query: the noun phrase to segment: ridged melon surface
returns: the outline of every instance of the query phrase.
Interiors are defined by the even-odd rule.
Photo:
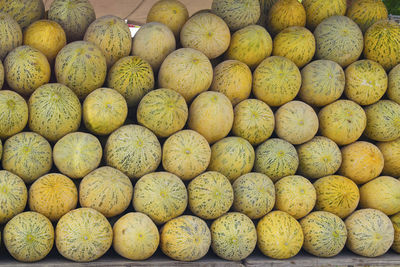
[[[16,215],[24,211],[27,201],[28,196],[28,192],[26,186],[24,182],[21,178],[14,174],[10,172],[5,170],[0,170],[0,199],[1,203],[3,203],[0,207],[0,223],[3,224],[5,223]]]

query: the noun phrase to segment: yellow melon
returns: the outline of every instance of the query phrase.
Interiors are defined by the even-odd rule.
[[[0,16],[1,22],[0,27],[0,31],[3,36],[7,36],[10,38],[5,38],[1,40],[0,57],[1,60],[3,61],[7,54],[15,48],[21,45],[23,41],[23,36],[21,28],[17,21],[10,15],[4,12],[0,11]]]
[[[4,66],[1,60],[0,61],[0,90],[1,90],[4,84]]]
[[[0,11],[8,13],[10,15],[18,22],[22,29],[24,29],[35,21],[42,19],[45,15],[45,6],[43,0],[28,0],[30,1],[22,0],[2,0],[0,3]]]
[[[307,27],[312,31],[325,19],[332,16],[339,15],[345,15],[346,11],[346,0],[302,0],[302,3],[306,11],[307,21]]]
[[[387,95],[390,100],[394,101],[399,104],[400,104],[400,64],[397,65],[397,66],[392,69],[389,73],[388,78],[388,86]]]
[[[21,178],[14,174],[10,172],[5,170],[0,170],[0,202],[3,203],[0,207],[0,223],[3,224],[5,223],[16,215],[24,211],[27,201],[28,196],[28,192],[26,186],[24,182]]]
[[[306,12],[302,4],[297,0],[278,0],[270,9],[268,13],[266,22],[267,24],[267,28],[274,36],[280,32],[289,27],[294,26],[304,27],[306,24]]]
[[[400,178],[400,138],[396,139],[397,140],[386,142],[380,142],[376,144],[379,149],[382,153],[384,158],[384,165],[382,173],[385,175],[387,175]]]
[[[347,10],[346,15],[347,16],[356,22],[363,32],[364,34],[368,28],[376,22],[380,20],[388,18],[388,11],[385,4],[382,0],[358,0],[353,3],[349,6]]]
[[[1,90],[0,93],[0,138],[5,139],[18,133],[22,131],[25,127],[28,121],[28,106],[24,98],[17,93],[13,91],[7,90]]]
[[[392,247],[391,247],[395,252],[400,253],[400,213],[398,213],[390,217],[391,220],[394,228],[394,241]]]

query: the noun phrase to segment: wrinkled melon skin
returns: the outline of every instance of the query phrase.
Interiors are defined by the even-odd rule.
[[[22,212],[25,208],[27,201],[28,196],[28,192],[26,186],[24,182],[21,178],[14,174],[8,171],[4,170],[0,170],[0,202],[3,203],[0,207],[0,225],[5,223],[16,215]]]
[[[389,73],[388,78],[388,86],[387,95],[390,100],[394,101],[399,104],[400,104],[400,64],[397,65],[397,66],[392,69]]]
[[[160,247],[163,253],[174,260],[185,261],[195,261],[204,257],[209,250],[211,243],[211,233],[205,221],[197,217],[188,215],[184,215],[169,221],[161,228],[160,241]]]
[[[242,260],[248,257],[252,253],[256,246],[257,240],[257,233],[256,228],[252,220],[242,213],[236,212],[231,212],[222,216],[213,222],[210,229],[212,240],[211,246],[214,253],[225,260],[236,261]]]
[[[4,243],[9,253],[17,260],[23,262],[33,262],[38,261],[46,257],[52,249],[54,242],[54,229],[49,219],[38,213],[29,211],[17,215],[7,223],[3,231],[3,237]]]
[[[345,220],[345,222],[348,232],[348,237],[346,245],[352,252],[365,257],[377,257],[386,253],[392,245],[394,240],[394,228],[391,221],[387,215],[378,210],[372,209],[361,209],[356,211]]]
[[[391,220],[394,228],[394,241],[392,247],[391,247],[395,252],[400,253],[400,213],[398,213],[390,217]]]
[[[0,41],[0,60],[4,60],[8,53],[14,49],[22,44],[23,40],[23,36],[21,28],[16,20],[14,20],[11,16],[4,12],[0,12],[0,35],[4,37]]]
[[[28,0],[30,1],[22,0],[0,0],[0,12],[5,12],[12,16],[19,24],[23,30],[24,29],[31,24],[36,21],[43,18],[45,15],[45,8],[44,4],[42,0]]]
[[[381,151],[384,158],[384,166],[382,172],[382,174],[394,177],[400,178],[400,138],[396,139],[397,140],[386,142],[379,142],[376,144],[380,151]]]
[[[325,19],[332,16],[339,15],[345,15],[346,11],[346,0],[302,0],[302,3],[306,11],[307,21],[307,27],[312,31]]]
[[[278,0],[271,8],[268,13],[267,20],[267,29],[274,35],[275,35],[287,28],[293,26],[305,27],[306,23],[306,12],[302,4],[297,0]]]
[[[5,140],[5,139],[18,133],[22,131],[25,127],[28,121],[28,106],[24,98],[17,93],[13,91],[7,90],[0,90],[0,138]]]
[[[364,34],[369,27],[379,20],[388,19],[388,11],[383,1],[379,0],[358,0],[360,1],[355,1],[347,8],[346,16],[350,18],[356,22],[361,29]]]

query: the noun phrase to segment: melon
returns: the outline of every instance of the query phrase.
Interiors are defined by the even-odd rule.
[[[51,170],[52,164],[52,149],[48,141],[40,135],[33,132],[21,132],[7,139],[4,144],[2,162],[3,169],[7,170],[17,175],[23,179],[25,183],[31,183]]]
[[[0,90],[0,138],[5,139],[22,131],[25,127],[28,121],[28,106],[24,98],[17,93],[13,91],[7,90]]]
[[[369,106],[364,109],[367,117],[367,124],[364,132],[365,136],[375,141],[391,141],[395,140],[400,137],[400,105],[393,101],[389,100],[381,100]]]
[[[257,238],[257,233],[255,225],[249,217],[241,213],[236,212],[232,212],[222,216],[214,221],[210,227],[212,240],[211,246],[214,253],[221,258],[230,261],[239,261],[245,259],[252,253],[256,246]]]
[[[170,136],[163,144],[162,163],[164,169],[178,176],[183,180],[190,180],[204,172],[208,167],[211,157],[211,149],[206,139],[201,135],[195,131],[191,130],[182,130]]]
[[[121,171],[130,178],[139,178],[148,173],[155,171],[159,165],[161,160],[161,146],[156,136],[148,129],[142,126],[130,124],[121,127],[112,133],[108,138],[104,151],[107,165],[115,168]]]
[[[396,139],[397,140],[386,142],[380,142],[376,144],[380,151],[381,151],[384,158],[384,166],[382,172],[385,175],[387,175],[400,178],[400,138]]]
[[[322,59],[331,60],[336,62],[343,67],[345,67],[358,60],[363,50],[363,35],[357,24],[349,18],[344,16],[332,16],[322,21],[317,27],[314,32],[314,34],[316,41],[316,59]]]
[[[272,138],[267,140],[256,148],[255,155],[254,171],[267,175],[274,183],[285,176],[293,175],[296,173],[299,164],[299,160],[297,152],[294,146],[288,142],[284,140],[276,138]]]
[[[346,16],[350,18],[358,24],[361,29],[364,34],[369,27],[379,20],[388,19],[388,11],[383,1],[381,0],[358,0],[360,1],[355,1],[347,8]]]
[[[358,140],[363,133],[367,123],[367,118],[363,108],[353,101],[343,99],[334,102],[326,106],[319,111],[318,115],[321,135],[329,138],[339,145],[345,145],[350,144]]]
[[[71,211],[64,215],[58,222],[56,228],[56,236],[55,241],[58,252],[67,259],[77,262],[88,262],[93,261],[101,257],[108,251],[112,244],[113,238],[113,230],[107,219],[99,212],[90,208],[80,208]]]
[[[212,66],[208,58],[201,52],[191,48],[182,48],[173,52],[166,57],[161,66],[158,75],[158,85],[162,88],[168,88],[176,91],[182,95],[188,103],[197,95],[209,89],[213,78],[213,71]]]
[[[257,243],[259,250],[266,256],[275,259],[286,259],[296,256],[301,249],[304,241],[304,235],[300,223],[287,213],[282,211],[273,211],[263,217],[257,224],[257,236],[258,238]]]
[[[131,53],[132,43],[132,39],[130,30],[128,25],[120,18],[116,16],[112,15],[108,15],[98,18],[90,24],[85,33],[84,37],[84,41],[90,42],[98,46],[101,50],[105,56],[108,69],[115,64],[119,59],[127,56]]]
[[[394,240],[394,229],[391,220],[385,214],[378,210],[372,209],[362,209],[355,212],[345,220],[345,222],[348,232],[348,237],[346,245],[352,252],[365,257],[377,257],[386,253],[392,245]]]
[[[217,65],[214,69],[213,76],[213,80],[211,85],[210,90],[220,92],[224,94],[228,97],[231,102],[233,106],[246,99],[250,96],[252,85],[252,75],[251,71],[247,65],[240,61],[236,60],[226,60]]]
[[[319,107],[327,105],[339,99],[344,91],[345,85],[345,74],[341,66],[335,62],[330,60],[316,60],[307,65],[301,70],[302,84],[299,93],[299,98],[303,101],[310,105]]]
[[[107,88],[98,88],[89,94],[85,99],[82,106],[82,118],[86,129],[92,133],[98,135],[108,135],[123,125],[128,115],[128,107],[125,98],[120,93],[113,89]]]
[[[398,213],[390,217],[391,220],[394,228],[394,240],[393,244],[391,248],[397,253],[400,253],[400,213]]]
[[[256,24],[260,16],[261,11],[259,1],[257,0],[213,0],[211,8],[212,12],[223,19],[229,27],[231,31],[235,31],[245,27],[249,25]]]
[[[2,38],[0,42],[0,59],[3,60],[7,55],[7,54],[15,48],[21,45],[23,41],[23,36],[21,28],[17,22],[11,16],[6,13],[2,12],[0,12],[0,32],[1,36],[7,36],[7,38]]]
[[[195,261],[200,259],[206,255],[209,250],[211,243],[211,234],[206,222],[197,217],[189,215],[184,215],[169,221],[161,228],[160,241],[160,247],[163,253],[174,260],[183,261]]]
[[[304,176],[308,178],[316,179],[325,176],[331,175],[337,172],[341,165],[342,161],[342,157],[341,152],[337,144],[328,138],[321,136],[316,136],[311,140],[297,147],[297,151],[299,158],[299,165],[298,172]]]
[[[28,202],[30,210],[43,214],[50,220],[54,222],[58,221],[66,213],[76,208],[78,200],[78,191],[72,180],[66,176],[56,173],[51,173],[43,176],[36,180],[31,186],[29,190],[29,198]]]
[[[283,211],[294,217],[295,219],[299,219],[305,216],[312,211],[315,205],[316,201],[316,191],[314,187],[310,181],[302,176],[296,175],[288,176],[281,179],[275,183],[276,201],[275,205],[275,209],[278,210]]]
[[[54,242],[54,229],[49,219],[38,213],[29,211],[17,215],[6,224],[3,231],[3,236],[4,244],[11,256],[17,260],[23,262],[33,262],[38,261],[46,257],[52,249]]]
[[[332,213],[321,211],[317,211],[311,213],[300,221],[304,236],[304,241],[303,248],[309,253],[318,257],[333,257],[340,253],[344,247],[347,239],[347,231],[346,226],[342,219]]]
[[[268,14],[268,13],[271,8],[278,0],[259,0],[260,6],[260,10],[261,12],[260,17],[257,23],[259,25],[266,27],[266,21]]]
[[[78,130],[81,122],[81,105],[78,98],[71,89],[64,85],[57,83],[49,83],[51,84],[46,84],[37,89],[31,96],[28,103],[29,111],[29,127],[31,130],[40,134],[50,141],[55,142],[67,134]]]
[[[268,13],[266,22],[268,30],[274,35],[278,34],[285,29],[289,27],[294,26],[304,27],[306,24],[306,12],[302,4],[297,0],[278,0],[270,9]]]
[[[339,15],[345,15],[346,11],[346,0],[302,0],[302,3],[306,11],[306,24],[308,28],[312,31],[325,19],[332,16]]]
[[[232,186],[229,180],[221,173],[213,171],[208,171],[198,176],[191,181],[187,187],[188,193],[188,201],[189,207],[193,214],[203,219],[216,219],[230,210],[233,203],[234,195]]]
[[[165,25],[161,23],[157,22],[151,22],[143,25],[136,33],[133,39],[132,48],[132,55],[137,56],[143,59],[149,63],[152,67],[155,72],[157,71],[166,57],[172,52],[176,49],[176,44],[175,37],[172,31]]]
[[[233,33],[229,47],[225,55],[225,59],[237,60],[241,61],[247,65],[253,70],[266,58],[270,56],[272,52],[272,39],[268,32],[262,26],[256,25],[249,25]]]
[[[0,159],[1,161],[3,149],[2,144],[1,138],[0,140]]]
[[[43,18],[45,15],[45,8],[44,4],[42,0],[0,0],[0,12],[4,12],[10,15],[18,22],[22,29],[24,29],[31,24],[36,21]]]
[[[120,214],[128,208],[132,199],[133,191],[133,187],[131,181],[126,175],[114,168],[106,166],[104,166],[93,171],[84,177],[79,186],[79,202],[82,207],[87,207],[92,208],[100,212],[107,217],[113,217]]]
[[[275,36],[272,54],[274,56],[282,56],[287,58],[291,60],[295,63],[297,67],[301,68],[312,60],[315,53],[315,39],[313,34],[307,29],[303,27],[297,26],[291,26],[281,31]],[[297,2],[296,0],[293,1]]]
[[[397,66],[392,69],[389,73],[388,78],[388,83],[387,96],[390,100],[394,101],[399,104],[400,104],[400,64],[397,65]]]
[[[181,129],[185,126],[188,116],[188,108],[185,100],[182,95],[171,89],[162,88],[150,92],[143,97],[140,102],[137,109],[137,121],[142,125],[149,129],[159,137],[168,137]]]
[[[2,204],[0,207],[0,225],[5,223],[16,215],[24,211],[27,202],[28,194],[26,186],[24,182],[21,178],[14,174],[8,171],[4,170],[0,170],[0,201]]]
[[[152,256],[156,251],[158,247],[160,238],[157,226],[154,223],[147,215],[139,212],[130,212],[118,219],[113,226],[113,248],[122,257],[132,260],[145,260]]]
[[[369,27],[365,34],[364,39],[364,57],[371,60],[375,61],[382,65],[386,71],[390,71],[394,67],[400,63],[400,44],[398,41],[400,37],[400,25],[396,21],[392,20],[380,20],[375,23]]]
[[[55,63],[55,73],[58,82],[67,86],[74,91],[74,92],[82,101],[89,93],[102,86],[105,80],[107,69],[105,57],[100,49],[95,45],[91,43],[83,41],[77,41],[68,44],[62,49],[61,49],[56,58]]]
[[[99,166],[102,156],[102,147],[98,139],[94,136],[88,133],[80,132],[75,132],[68,134],[59,140],[58,140],[53,149],[53,157],[54,163],[60,172],[71,178],[81,178],[85,176],[90,172]]]
[[[0,90],[1,90],[4,84],[4,67],[2,62],[1,61],[0,59]]]
[[[181,29],[187,20],[189,16],[188,11],[184,4],[177,0],[159,0],[152,6],[147,15],[146,21],[147,23],[152,22],[158,22],[164,24],[169,27],[174,34],[176,39],[177,37],[178,39]]]
[[[188,201],[188,197],[185,185],[179,177],[171,173],[165,172],[154,172],[146,175],[139,179],[134,188],[133,201],[133,206],[136,211],[144,213],[150,217],[155,223],[159,225],[179,216],[185,211]]]
[[[82,40],[86,31],[89,26],[96,18],[95,11],[89,0],[54,0],[51,4],[47,14],[49,19],[58,23],[61,25],[65,32],[68,42],[74,42],[72,41]]]
[[[263,101],[270,106],[280,106],[294,99],[300,90],[301,84],[301,74],[297,66],[290,60],[284,57],[276,56],[272,56],[264,60],[253,73],[253,93],[256,98]]]
[[[338,216],[343,219],[352,213],[357,207],[359,202],[360,196],[359,190],[356,184],[351,180],[343,176],[335,175],[331,175],[318,179],[314,184],[317,195],[317,199],[315,207],[315,210],[320,211],[324,211],[332,213]]]
[[[8,86],[21,95],[28,96],[32,93],[39,87],[49,82],[51,73],[50,65],[45,55],[38,50],[30,46],[24,45],[16,48],[9,53],[5,59],[4,63],[5,75]]]

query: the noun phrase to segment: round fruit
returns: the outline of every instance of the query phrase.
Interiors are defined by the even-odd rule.
[[[294,218],[285,212],[281,211],[273,211],[266,215],[258,222],[257,227],[258,247],[264,255],[274,259],[288,259],[298,254],[303,244],[304,238],[301,226]]]
[[[397,65],[397,66],[392,69],[389,73],[388,78],[388,86],[387,95],[389,99],[394,101],[399,104],[400,104],[400,64]]]
[[[359,255],[367,257],[377,257],[386,253],[392,245],[394,240],[394,229],[391,220],[385,214],[380,211],[372,209],[362,209],[355,212],[345,220],[345,222],[348,232],[348,237],[346,245],[351,251]]]
[[[4,12],[10,15],[18,22],[22,29],[24,29],[31,24],[36,21],[43,18],[45,15],[45,8],[44,4],[42,0],[28,0],[30,1],[22,0],[0,0],[0,12]]]
[[[212,241],[211,245],[214,252],[216,254],[223,259],[233,261],[238,261],[247,258],[252,253],[256,246],[257,238],[257,232],[253,222],[244,214],[236,212],[231,212],[222,216],[213,222],[210,229],[211,233]]]
[[[36,49],[27,45],[23,45],[12,50],[7,56],[4,61],[5,77],[8,85],[19,94],[28,96],[32,93],[39,87],[49,82],[51,73],[50,65],[46,57],[43,53]]]
[[[17,93],[13,91],[7,90],[0,90],[0,118],[2,118],[0,121],[0,138],[5,139],[18,133],[22,131],[25,127],[27,123],[28,119],[28,106],[24,98]]]
[[[112,133],[109,137],[106,144],[104,152],[105,152],[105,158],[108,165],[121,171],[130,178],[139,178],[148,173],[155,171],[159,165],[161,160],[161,146],[156,136],[148,129],[142,126],[132,124],[123,126]]]
[[[11,16],[6,13],[0,12],[0,35],[8,38],[1,38],[0,43],[0,60],[3,60],[7,55],[7,54],[15,48],[21,45],[23,41],[23,35],[20,27],[18,23]]]
[[[16,215],[24,211],[27,201],[28,194],[26,186],[24,182],[21,178],[14,174],[8,171],[4,170],[0,170],[0,201],[2,204],[0,207],[0,225],[5,223]]]
[[[71,89],[64,85],[57,83],[46,84],[38,88],[31,96],[28,103],[29,111],[29,127],[31,130],[40,134],[50,141],[55,142],[67,134],[78,130],[81,122],[81,105],[78,98]]]
[[[113,248],[121,256],[131,260],[145,260],[152,256],[156,251],[158,247],[160,238],[157,226],[154,223],[147,215],[139,212],[130,212],[121,217],[113,226]]]
[[[99,135],[108,135],[123,125],[128,115],[128,107],[125,98],[119,93],[116,90],[108,88],[100,88],[95,90],[86,97],[82,105],[83,121],[87,129],[94,134]]]
[[[384,165],[382,173],[385,175],[387,175],[400,178],[400,138],[396,139],[397,140],[386,142],[380,142],[376,144],[379,149],[382,153],[384,158]]]
[[[107,219],[99,212],[90,208],[79,208],[69,212],[62,217],[57,224],[56,229],[56,246],[58,251],[63,257],[76,262],[87,262],[96,260],[106,253],[112,245],[113,237],[113,231],[111,226]]]
[[[325,19],[332,16],[339,15],[345,15],[346,11],[346,0],[303,0],[302,3],[306,11],[307,21],[307,27],[312,31]]]
[[[379,20],[388,19],[388,11],[383,1],[381,0],[361,0],[355,1],[349,6],[347,10],[346,15],[358,24],[361,29],[364,34],[369,27]]]
[[[84,99],[89,94],[96,89],[102,86],[105,80],[107,71],[106,60],[101,50],[95,45],[91,43],[83,41],[78,41],[67,44],[63,49],[61,49],[56,58],[55,63],[55,73],[58,82],[64,84],[74,91],[74,92],[80,99]]]
[[[156,172],[145,175],[139,180],[134,187],[133,202],[133,206],[136,211],[144,213],[150,217],[155,223],[159,225],[181,215],[186,209],[188,201],[188,197],[185,185],[179,177],[171,173],[165,172]]]
[[[1,61],[0,59],[0,90],[1,90],[4,84],[5,75],[4,72],[4,67],[2,62]]]
[[[332,175],[321,178],[314,182],[314,186],[316,190],[317,195],[317,199],[315,209],[332,213],[340,217],[340,218],[344,218],[351,214],[357,207],[359,202],[360,197],[359,190],[356,184],[351,180],[345,177],[337,175]]]
[[[274,183],[283,177],[295,174],[298,168],[299,164],[299,160],[298,155],[294,146],[288,142],[284,140],[276,138],[271,138],[273,139],[269,139],[257,147],[255,152],[255,156],[254,171],[262,173],[268,176]]]
[[[46,257],[52,249],[54,242],[54,228],[50,221],[44,216],[35,212],[25,212],[15,216],[15,217],[8,222],[4,228],[3,233],[4,244],[8,251],[16,260],[24,262],[33,262],[38,261]]]
[[[317,211],[311,213],[300,221],[304,235],[304,241],[303,248],[309,253],[318,257],[333,257],[340,253],[344,247],[347,239],[347,231],[345,223],[337,216],[331,213],[322,211]]]
[[[41,176],[49,172],[52,166],[52,149],[48,141],[40,135],[33,132],[22,132],[7,139],[4,145],[2,163],[3,168],[17,175],[23,179],[25,183],[31,183]]]
[[[396,252],[399,253],[400,251],[400,213],[398,213],[390,217],[391,220],[394,228],[394,240],[393,244],[391,248]]]
[[[132,199],[133,189],[132,183],[126,175],[114,168],[106,166],[104,166],[93,171],[84,177],[79,186],[79,201],[81,206],[92,208],[100,212],[107,217],[113,217],[120,214],[127,209]]]
[[[78,191],[75,185],[71,179],[61,174],[55,173],[51,173],[43,176],[36,180],[29,189],[29,202],[28,202],[30,210],[40,213],[47,217],[50,220],[54,222],[59,220],[66,213],[76,208],[78,199]]]
[[[233,203],[234,195],[231,183],[225,176],[220,173],[211,171],[202,174],[193,179],[189,184],[187,189],[188,191],[189,207],[193,214],[203,219],[216,219],[227,212],[228,212]]]
[[[150,92],[142,98],[137,109],[137,121],[142,125],[149,129],[159,137],[168,137],[181,129],[185,126],[188,116],[188,108],[185,99],[180,94],[173,90],[162,88]]]
[[[278,0],[259,0],[260,5],[261,13],[260,17],[257,23],[259,25],[266,27],[266,21],[268,14],[268,13],[271,8]]]
[[[211,243],[211,234],[206,222],[201,219],[194,216],[184,215],[169,221],[162,227],[160,237],[160,246],[163,253],[174,260],[185,261],[195,261],[200,259],[206,255],[209,250]]]
[[[268,30],[274,35],[278,34],[280,32],[289,27],[294,26],[304,27],[306,24],[306,12],[302,4],[297,0],[278,0],[271,8],[268,13],[266,21]]]

